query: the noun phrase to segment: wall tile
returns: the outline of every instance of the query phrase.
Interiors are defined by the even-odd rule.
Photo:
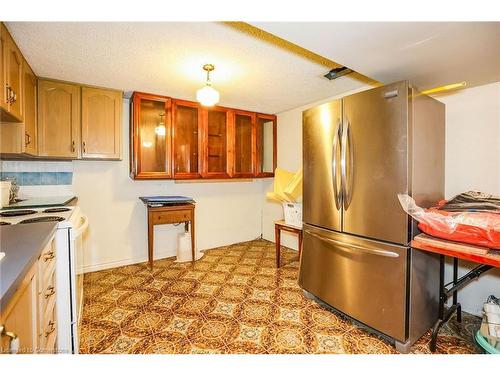
[[[57,172],[57,184],[60,185],[71,185],[72,183],[72,173],[70,172]]]
[[[42,185],[57,185],[57,172],[41,172],[40,183]]]
[[[26,172],[22,173],[22,183],[19,185],[40,185],[41,183],[41,173],[39,172]]]

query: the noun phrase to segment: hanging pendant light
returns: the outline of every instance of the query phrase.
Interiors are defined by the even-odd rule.
[[[209,107],[214,105],[218,103],[220,99],[220,96],[218,91],[214,89],[211,85],[210,76],[210,72],[214,70],[215,68],[213,64],[206,64],[202,67],[207,73],[207,78],[205,87],[198,89],[196,95],[197,99],[203,106],[207,106]]]

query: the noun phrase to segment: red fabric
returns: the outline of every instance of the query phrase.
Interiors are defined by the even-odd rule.
[[[441,200],[437,207],[426,210],[426,212],[431,212],[443,215],[443,220],[434,220],[426,222],[420,222],[418,226],[421,231],[432,236],[441,238],[453,241],[462,242],[474,245],[482,246],[494,249],[500,249],[500,215],[488,212],[464,212],[458,213],[439,210],[439,207],[446,202]],[[459,223],[453,228],[448,226],[449,224],[444,220],[446,216],[456,216],[461,214],[461,217],[467,220],[468,224]],[[471,225],[475,222],[480,223],[479,226]]]

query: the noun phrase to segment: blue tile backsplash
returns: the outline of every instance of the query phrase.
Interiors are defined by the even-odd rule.
[[[3,180],[6,178],[10,178],[14,177],[18,185],[23,186],[46,185],[71,185],[73,173],[71,172],[0,172],[0,179]]]

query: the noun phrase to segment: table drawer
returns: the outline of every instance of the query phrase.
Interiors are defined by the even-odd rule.
[[[153,224],[166,224],[182,222],[188,221],[192,220],[192,210],[183,210],[156,212],[152,212],[150,213]]]

